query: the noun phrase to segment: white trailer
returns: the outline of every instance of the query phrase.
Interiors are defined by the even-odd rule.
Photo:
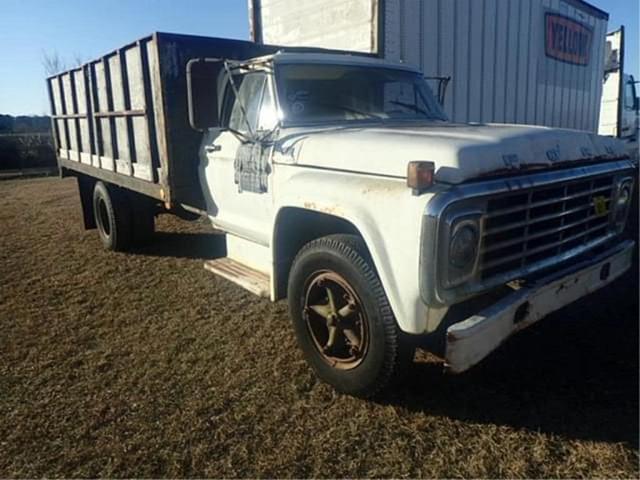
[[[601,97],[605,39],[608,19],[607,13],[581,0],[257,0],[249,0],[251,30],[254,41],[269,44],[324,47],[373,54],[392,60],[417,65],[427,77],[452,77],[444,103],[445,111],[453,122],[488,122],[527,124],[578,129],[597,132]]]
[[[607,34],[602,97],[602,105],[598,133],[602,135],[616,137],[624,141],[630,154],[637,159],[638,155],[638,141],[640,124],[638,115],[640,106],[635,86],[637,82],[632,75],[624,72],[624,27]]]

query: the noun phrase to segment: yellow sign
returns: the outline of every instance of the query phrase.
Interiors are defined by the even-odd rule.
[[[602,196],[597,196],[593,198],[593,205],[597,216],[604,216],[608,214],[607,199],[606,197]]]

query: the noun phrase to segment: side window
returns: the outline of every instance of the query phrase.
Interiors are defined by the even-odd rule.
[[[278,120],[277,110],[273,96],[272,89],[268,81],[266,81],[260,111],[257,128],[258,131],[265,131],[273,129],[276,125]]]
[[[624,101],[624,105],[625,109],[629,110],[633,110],[635,101],[634,99],[635,95],[635,91],[634,84],[630,82],[625,83]]]
[[[263,89],[266,79],[266,74],[262,72],[257,72],[234,76],[234,80],[238,90],[238,97],[237,99],[230,85],[227,86],[225,96],[225,123],[228,127],[241,132],[247,132],[248,128],[242,114],[241,101],[246,111],[248,123],[254,131],[257,125],[259,110]]]

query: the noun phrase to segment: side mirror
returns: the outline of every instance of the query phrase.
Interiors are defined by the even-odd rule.
[[[633,109],[637,112],[639,112],[640,110],[640,97],[637,97],[637,95],[634,99]]]
[[[194,130],[201,131],[219,126],[219,113],[217,83],[219,75],[223,68],[224,60],[215,58],[199,58],[190,60],[187,64],[186,68],[187,86],[187,94],[189,123]]]
[[[451,76],[425,76],[424,78],[427,80],[438,81],[437,90],[437,99],[441,106],[444,107],[446,97],[446,93],[448,85],[451,80]]]

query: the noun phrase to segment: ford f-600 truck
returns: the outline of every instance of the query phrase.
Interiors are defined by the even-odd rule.
[[[406,65],[363,56],[257,45],[247,42],[159,33],[132,43],[97,60],[48,80],[57,153],[62,176],[77,176],[85,228],[97,228],[105,247],[124,251],[149,239],[154,230],[154,215],[170,212],[186,218],[204,214],[226,237],[226,256],[206,262],[206,268],[272,301],[286,298],[299,347],[319,377],[345,393],[372,396],[405,368],[418,344],[443,357],[446,371],[463,372],[482,360],[512,334],[618,278],[632,263],[633,242],[622,237],[637,172],[618,140],[584,132],[514,125],[456,124],[449,122],[420,72]]]

